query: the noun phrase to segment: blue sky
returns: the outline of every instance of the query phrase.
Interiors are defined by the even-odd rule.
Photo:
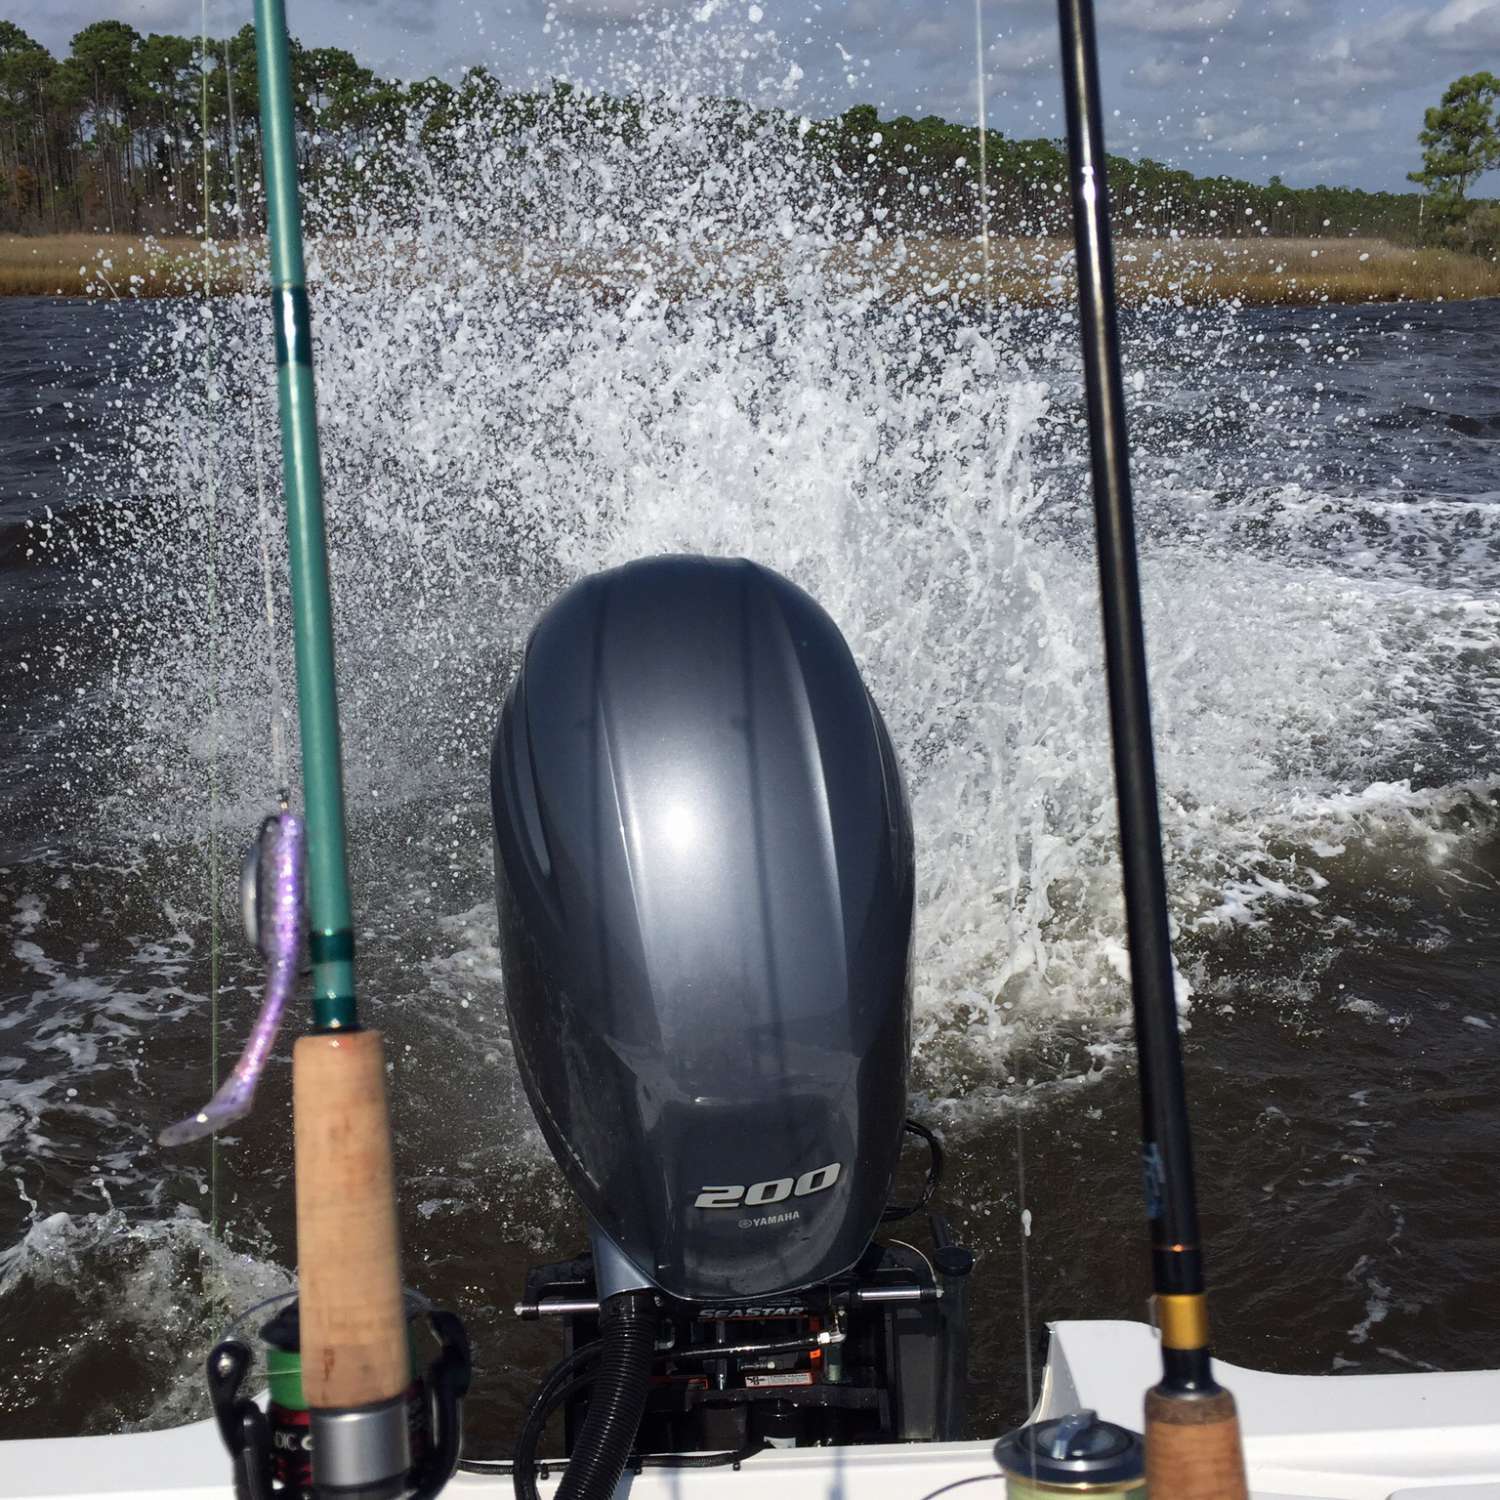
[[[1416,136],[1424,110],[1456,75],[1484,68],[1500,71],[1500,0],[1097,0],[1111,150],[1155,157],[1200,173],[1227,173],[1262,181],[1277,172],[1294,185],[1328,182],[1401,191],[1418,158]],[[457,73],[478,61],[516,85],[555,74],[611,86],[676,79],[706,91],[738,93],[821,116],[867,100],[887,113],[936,114],[972,122],[976,113],[975,0],[607,0],[287,0],[292,30],[310,45],[345,45],[380,72],[399,77]],[[1054,0],[982,0],[989,123],[1009,135],[1060,135]],[[5,14],[59,52],[77,27],[101,16],[120,17],[142,30],[197,31],[203,0],[6,0]],[[220,34],[249,20],[251,0],[206,0],[210,30]],[[1500,192],[1499,173],[1478,190]]]

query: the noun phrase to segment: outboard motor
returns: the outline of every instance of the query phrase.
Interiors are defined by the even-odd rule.
[[[933,1255],[874,1241],[889,1202],[905,1128],[923,1135],[940,1161],[931,1133],[905,1121],[913,902],[912,832],[898,767],[884,723],[836,626],[811,598],[777,574],[747,561],[678,556],[641,561],[579,582],[541,616],[506,700],[492,751],[492,790],[501,946],[512,1035],[521,1076],[544,1136],[593,1225],[589,1254],[531,1272],[520,1314],[563,1318],[568,1355],[535,1402],[516,1459],[524,1471],[549,1411],[565,1406],[570,1460],[562,1494],[609,1494],[629,1451],[745,1453],[765,1444],[956,1436],[961,1420],[964,1278],[973,1260],[933,1217]]]

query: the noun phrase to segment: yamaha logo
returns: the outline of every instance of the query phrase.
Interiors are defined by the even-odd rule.
[[[738,1221],[738,1227],[743,1229],[782,1224],[801,1219],[800,1210],[793,1209],[782,1213],[762,1216],[758,1218],[743,1218]]]

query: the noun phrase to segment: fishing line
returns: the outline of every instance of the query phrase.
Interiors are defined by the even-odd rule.
[[[284,802],[289,798],[290,783],[284,725],[284,694],[277,656],[277,621],[274,586],[274,573],[269,540],[271,521],[264,477],[261,424],[258,404],[252,394],[250,402],[257,506],[259,552],[261,561],[267,644],[266,648],[267,668],[272,698],[269,719],[271,753],[277,794]]]
[[[984,66],[984,37],[982,15],[982,0],[975,0],[976,64],[976,91],[978,107],[978,132],[980,223],[983,275],[983,287],[987,325],[993,324],[993,301],[991,283],[991,255],[989,209],[987,185],[987,112]]]
[[[986,331],[993,331],[994,313],[991,273],[992,264],[987,176],[987,103],[984,64],[985,49],[982,6],[983,0],[974,0],[976,51],[976,87],[979,165],[979,211]],[[1020,1233],[1019,1245],[1024,1357],[1026,1377],[1026,1420],[1030,1421],[1036,1406],[1029,1254],[1031,1217],[1026,1201],[1024,1130],[1024,1109],[1018,1109],[1016,1116],[1016,1150],[1017,1196]],[[1034,1452],[1031,1479],[1036,1480]]]
[[[206,490],[207,592],[210,726],[209,787],[210,808],[208,842],[210,894],[210,1097],[219,1087],[219,979],[221,932],[220,928],[219,767],[218,761],[220,726],[218,678],[217,499],[214,466],[217,427],[213,420],[215,399],[213,356],[213,317],[207,319],[203,364],[210,445],[205,471]],[[207,0],[200,1],[200,117],[202,162],[204,251],[203,294],[208,299],[211,273],[211,188],[209,162],[208,50]],[[216,1136],[210,1136],[210,1230],[215,1239],[219,1232],[219,1150]]]
[[[1029,1258],[1029,1242],[1031,1231],[1031,1215],[1026,1203],[1025,1157],[1024,1146],[1024,1109],[1018,1109],[1016,1117],[1016,1154],[1018,1209],[1020,1232],[1020,1262],[1027,1401],[1027,1421],[1031,1420],[1036,1406],[1032,1333],[1032,1315]],[[1036,1478],[1034,1467],[1032,1479]]]
[[[922,1260],[926,1266],[928,1277],[933,1285],[938,1285],[938,1277],[931,1260],[925,1252],[912,1243],[892,1238],[888,1243],[910,1250]]]
[[[243,251],[243,210],[238,127],[234,96],[233,72],[230,35],[226,35],[222,43],[226,86],[229,140],[228,151],[232,177],[240,244],[239,248]]]
[[[265,480],[264,447],[259,403],[253,391],[248,402],[252,432],[253,467],[257,507],[258,548],[261,563],[266,634],[266,665],[271,694],[269,722],[270,742],[276,793],[285,803],[289,796],[290,784],[284,726],[285,717],[284,694],[277,653],[277,620],[271,547],[272,522]],[[235,200],[237,242],[241,266],[245,265],[246,238],[243,191],[240,168],[230,40],[227,36],[223,46]]]

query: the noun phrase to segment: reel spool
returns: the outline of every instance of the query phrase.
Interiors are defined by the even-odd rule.
[[[1042,1500],[1046,1496],[1086,1494],[1098,1500],[1115,1497],[1147,1500],[1143,1444],[1139,1435],[1119,1425],[1100,1420],[1092,1409],[1020,1428],[996,1445],[995,1456],[1007,1478],[1006,1500]]]

